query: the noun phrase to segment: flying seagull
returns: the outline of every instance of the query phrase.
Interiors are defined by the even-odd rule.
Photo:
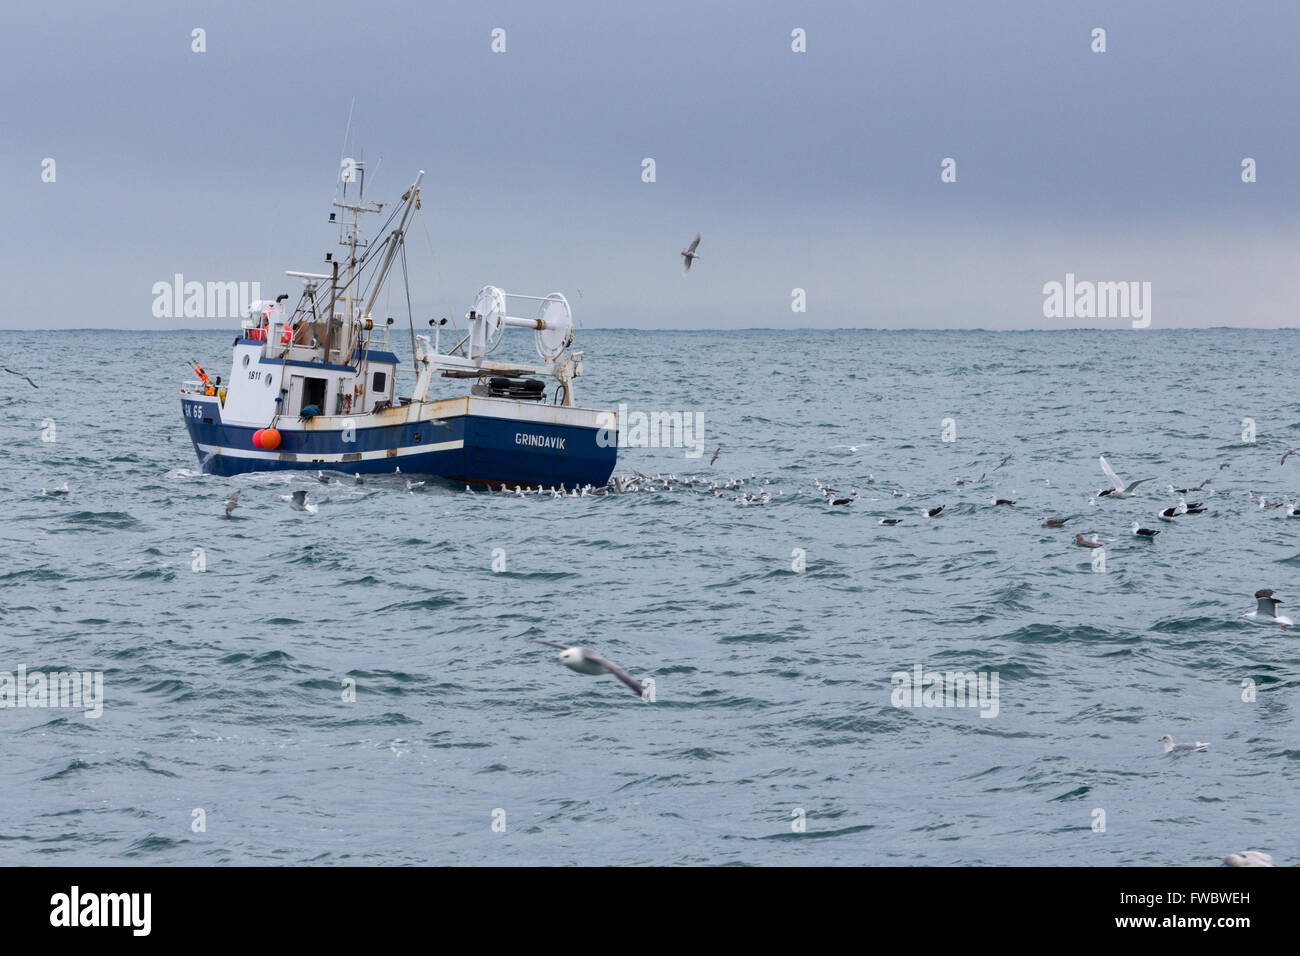
[[[583,647],[565,645],[547,641],[536,641],[536,643],[560,649],[561,653],[557,660],[557,664],[561,664],[580,674],[591,675],[612,674],[636,693],[639,697],[643,696],[643,686],[623,668]]]
[[[1154,530],[1140,527],[1139,523],[1135,521],[1132,524],[1131,529],[1134,536],[1140,537],[1149,540],[1153,540],[1155,536],[1159,534],[1160,530]]]
[[[1126,485],[1116,474],[1102,455],[1099,459],[1102,470],[1110,480],[1114,487],[1110,489],[1105,489],[1098,492],[1098,497],[1130,498],[1135,496],[1134,489],[1153,478],[1143,478]]]
[[[713,455],[710,461],[710,466],[712,466],[716,461],[720,453],[720,446],[718,446]]]
[[[700,234],[698,234],[688,247],[680,252],[684,259],[683,275],[689,272],[694,260],[699,257],[695,250],[696,250],[702,238]]]
[[[317,505],[307,503],[307,490],[295,490],[290,496],[279,496],[290,501],[290,507],[295,510],[300,511],[305,511],[309,513],[315,513],[319,510]]]
[[[227,518],[231,517],[234,510],[240,507],[239,500],[240,491],[236,490],[231,495],[225,505],[225,514]]]
[[[33,388],[39,388],[33,380],[28,376],[5,367],[0,367],[5,371],[22,378],[26,379]]]
[[[994,471],[998,470],[1010,463],[1014,457],[1014,455],[1008,455],[992,470]]]
[[[1260,851],[1246,850],[1239,854],[1230,854],[1214,858],[1223,862],[1225,866],[1234,867],[1269,867],[1273,865],[1271,856]]]
[[[1204,751],[1208,749],[1209,744],[1205,742],[1185,743],[1175,744],[1171,735],[1166,734],[1156,740],[1163,743],[1165,753],[1187,753]]]
[[[1293,455],[1300,454],[1300,448],[1291,448],[1285,452],[1281,459],[1280,465],[1284,465],[1287,458]]]
[[[1258,605],[1255,610],[1239,616],[1239,620],[1245,620],[1254,624],[1279,626],[1284,630],[1293,625],[1293,620],[1277,614],[1276,607],[1283,602],[1274,597],[1273,589],[1262,589],[1254,593]]]

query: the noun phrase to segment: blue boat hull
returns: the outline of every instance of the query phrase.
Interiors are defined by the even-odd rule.
[[[467,412],[349,429],[287,426],[279,428],[282,443],[274,452],[256,448],[251,438],[258,428],[222,422],[220,404],[216,399],[189,395],[182,399],[184,418],[203,472],[226,476],[256,471],[317,470],[361,474],[391,474],[399,469],[403,474],[436,476],[460,482],[531,487],[606,485],[616,464],[617,442],[597,440],[603,429],[554,421],[526,420]],[[572,417],[589,421],[594,413],[574,409]]]

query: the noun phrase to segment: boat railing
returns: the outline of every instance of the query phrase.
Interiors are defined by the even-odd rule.
[[[181,395],[193,395],[203,397],[217,397],[223,406],[227,390],[225,385],[206,384],[198,380],[182,381],[181,390]]]
[[[241,324],[240,336],[243,340],[260,342],[262,348],[261,357],[269,359],[323,362],[330,364],[346,364],[352,356],[343,354],[341,333],[342,317],[338,316],[335,325],[335,342],[326,356],[323,343],[309,344],[293,341],[304,323],[312,324],[310,319],[300,320],[295,326],[290,319],[272,318],[265,327],[254,321],[246,321]],[[370,329],[358,324],[352,343],[352,350],[379,351],[390,351],[390,325],[384,324],[373,324]],[[285,341],[287,328],[294,330],[287,335],[289,341]]]

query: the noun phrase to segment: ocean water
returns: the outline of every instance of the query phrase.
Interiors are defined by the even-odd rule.
[[[707,450],[624,448],[617,470],[746,482],[720,498],[691,485],[586,499],[504,498],[433,482],[409,492],[402,478],[322,485],[311,476],[203,476],[181,421],[178,392],[189,356],[227,375],[230,333],[1,332],[5,366],[29,373],[40,389],[0,372],[0,671],[103,671],[103,716],[67,709],[1,708],[0,864],[871,864],[1212,865],[1214,856],[1253,847],[1294,863],[1300,839],[1299,633],[1241,623],[1256,588],[1271,587],[1300,615],[1300,522],[1246,497],[1300,495],[1300,457],[1278,462],[1300,439],[1300,332],[1130,330],[1102,332],[579,332],[589,374],[579,382],[581,405],[701,413]],[[998,675],[997,709],[894,706],[892,675],[917,668]],[[654,703],[640,701],[614,678],[574,675],[534,639],[585,644],[655,683]],[[1183,488],[1211,478],[1206,514],[1159,523],[1167,483]],[[1155,477],[1136,499],[1092,504],[1103,453],[1124,478]],[[1073,542],[1074,530],[1109,537],[1104,573]],[[1205,753],[1164,755],[1158,736],[1210,742]],[[278,495],[305,486],[320,512],[295,513]],[[814,482],[861,495],[847,509],[826,505]],[[1128,535],[1133,519],[1163,531],[1151,544]],[[1062,530],[1039,527],[1043,514],[1081,516]],[[222,503],[237,488],[244,506],[227,521]],[[773,496],[766,506],[732,500],[754,490]],[[39,493],[68,482],[66,497]]]

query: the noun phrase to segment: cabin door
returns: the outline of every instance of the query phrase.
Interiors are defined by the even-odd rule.
[[[303,409],[308,406],[315,406],[320,414],[328,414],[325,405],[327,379],[308,376],[291,375],[289,402],[289,414],[300,414]]]

